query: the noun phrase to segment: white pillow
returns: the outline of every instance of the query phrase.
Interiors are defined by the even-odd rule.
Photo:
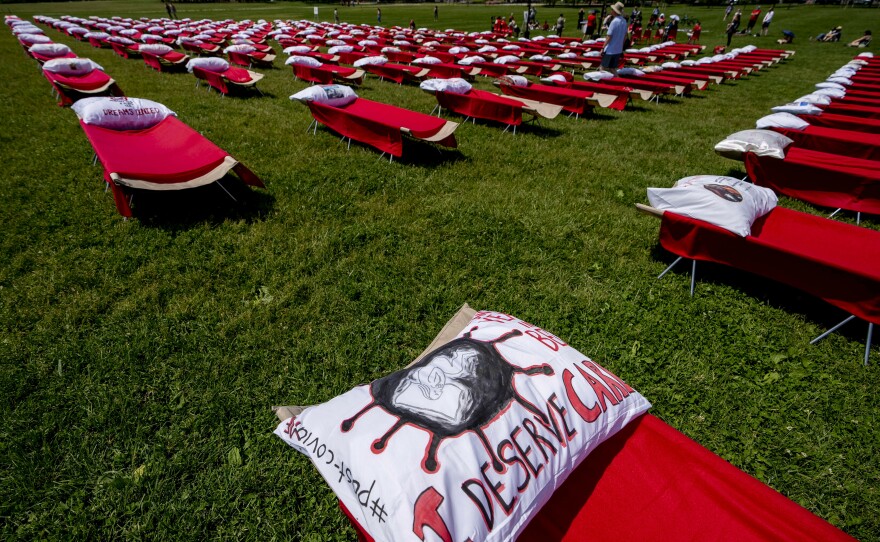
[[[857,55],[857,58],[873,58],[874,56],[875,55],[871,52],[864,52]]]
[[[315,58],[295,55],[288,58],[285,62],[286,65],[299,65],[311,67],[319,67],[323,65],[323,63]]]
[[[801,97],[795,100],[795,102],[804,102],[817,105],[829,105],[831,102],[831,97],[826,95],[812,93]]]
[[[464,54],[470,52],[470,49],[466,47],[461,46],[457,46],[449,49],[449,53],[455,55],[460,54]]]
[[[193,58],[188,61],[186,65],[188,72],[192,73],[195,66],[203,70],[218,73],[226,72],[230,66],[227,60],[217,57],[201,57],[199,58]]]
[[[390,46],[388,47],[384,47],[380,49],[380,52],[384,54],[391,53],[400,53],[401,49],[397,47]]]
[[[542,81],[549,82],[554,82],[565,83],[568,81],[564,75],[556,73],[558,74],[553,74],[545,78],[541,79]]]
[[[629,75],[636,76],[640,77],[645,75],[644,71],[634,68],[630,67],[626,67],[618,70],[618,74],[625,75]]]
[[[852,82],[849,78],[836,76],[832,76],[827,79],[828,82],[837,83],[847,86],[851,86]]]
[[[819,88],[810,94],[817,95],[822,95],[827,96],[833,98],[841,98],[845,97],[846,91],[841,89],[833,88]]]
[[[822,82],[815,84],[816,88],[821,89],[837,89],[845,91],[846,87],[844,85],[837,83],[829,82]]]
[[[418,64],[433,65],[442,63],[442,61],[438,58],[430,56],[423,57],[417,58],[412,61],[413,64]]]
[[[674,62],[669,61],[671,62],[665,62],[660,65],[664,68],[677,68],[681,67],[681,64]]]
[[[569,52],[567,53],[563,53],[558,55],[557,58],[560,59],[569,59],[576,58],[578,54],[570,52]]]
[[[49,72],[67,76],[77,76],[86,75],[97,69],[103,70],[102,66],[87,58],[56,58],[46,61],[43,65],[42,69]]]
[[[772,112],[781,113],[785,112],[797,115],[819,115],[822,113],[822,109],[812,104],[805,102],[794,102],[791,103],[771,108]]]
[[[47,44],[52,43],[52,39],[42,34],[18,34],[17,38],[20,42],[26,45],[43,44]]]
[[[375,46],[379,43],[373,40],[365,39],[367,40],[362,40],[358,42],[358,45],[362,47]]]
[[[599,81],[603,79],[609,79],[615,76],[609,72],[599,71],[590,72],[584,73],[583,78],[588,81]]]
[[[128,38],[121,36],[110,36],[107,41],[118,44],[126,46],[130,46],[135,44],[136,42]]]
[[[308,53],[312,51],[312,47],[301,45],[296,46],[291,46],[284,49],[283,53],[288,55],[297,54],[303,54]]]
[[[105,40],[111,36],[105,32],[89,32],[83,35],[87,40],[92,38],[101,40]]]
[[[355,49],[351,46],[347,45],[337,45],[339,46],[334,46],[328,49],[328,53],[332,55],[336,55],[342,53],[350,53]]]
[[[785,149],[794,141],[789,138],[775,131],[757,129],[759,130],[745,130],[729,135],[715,146],[715,152],[722,156],[737,160],[742,160],[742,155],[748,151],[760,156],[770,156],[781,159],[785,158]]]
[[[686,66],[684,67],[692,66],[696,65],[696,61],[692,60],[683,60],[680,62],[681,66]]]
[[[545,62],[549,62],[553,60],[553,58],[549,56],[537,54],[530,57],[531,62],[532,61]]]
[[[67,45],[56,43],[42,43],[32,45],[29,49],[30,53],[38,54],[42,56],[54,58],[63,56],[68,54],[72,51]]]
[[[513,86],[524,87],[528,87],[529,83],[528,79],[522,76],[518,75],[505,75],[501,77],[500,76],[499,81]]]
[[[173,48],[167,45],[163,44],[141,44],[138,49],[140,52],[145,53],[161,56],[173,51]]]
[[[683,178],[676,183],[673,188],[647,188],[648,201],[653,207],[707,222],[744,237],[750,235],[752,225],[756,219],[771,211],[777,205],[777,197],[771,189],[761,187],[731,177],[700,175]]]
[[[357,68],[364,66],[371,65],[376,65],[380,66],[386,64],[389,60],[384,56],[369,56],[356,60],[352,65]]]
[[[306,103],[311,101],[336,107],[345,106],[355,101],[358,97],[356,93],[349,87],[342,85],[314,85],[290,96],[290,99]]]
[[[506,314],[484,311],[476,313],[454,340],[435,349],[412,366],[356,388],[321,405],[309,407],[278,425],[275,432],[285,443],[306,454],[360,526],[375,540],[440,540],[438,533],[416,537],[414,528],[443,532],[444,540],[514,541],[551,495],[599,444],[608,439],[651,407],[649,402],[628,384],[552,334]]]
[[[494,61],[495,64],[499,64],[503,65],[515,62],[519,62],[521,60],[519,57],[511,55],[507,55],[496,58]]]
[[[811,124],[790,113],[785,112],[781,113],[776,113],[762,117],[756,121],[756,129],[766,129],[774,127],[778,127],[792,129],[802,131]]]
[[[245,44],[239,44],[235,45],[232,45],[224,49],[224,54],[234,53],[249,54],[255,52],[256,48],[254,46]]]
[[[486,59],[480,56],[473,55],[475,56],[468,56],[460,60],[457,64],[464,65],[469,65],[475,63],[485,63]]]
[[[420,89],[432,92],[444,92],[458,94],[467,94],[472,89],[472,85],[467,81],[461,78],[452,78],[448,79],[427,79],[420,84]]]
[[[98,97],[81,99],[70,106],[85,124],[94,125],[115,130],[136,130],[149,128],[157,124],[169,116],[176,116],[175,113],[162,104],[150,100],[127,97]]]
[[[589,51],[585,53],[582,55],[586,58],[596,58],[601,57],[601,52],[597,51]]]

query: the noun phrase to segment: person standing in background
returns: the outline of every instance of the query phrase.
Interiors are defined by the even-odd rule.
[[[761,35],[763,36],[767,36],[769,31],[769,27],[771,23],[774,16],[774,9],[771,7],[765,16],[762,22],[762,26]]]
[[[433,18],[435,22],[438,21],[439,16],[438,11],[438,6],[435,5],[433,9]]]
[[[749,35],[752,31],[752,30],[757,22],[757,20],[761,13],[761,6],[759,5],[750,13],[750,17],[745,31]]]
[[[563,14],[561,12],[556,22],[555,31],[557,36],[562,36],[564,28],[565,23],[565,19]]]
[[[381,10],[380,8],[377,8],[377,22],[380,23],[381,23],[381,19],[382,15]]]
[[[735,13],[731,21],[728,25],[726,29],[727,39],[727,47],[730,47],[731,43],[732,37],[738,30],[741,19],[742,14],[741,10],[738,9]]]
[[[591,10],[587,17],[586,22],[584,29],[584,39],[592,39],[596,29],[596,19],[597,19],[595,10]]]
[[[603,53],[601,63],[601,69],[616,74],[619,67],[623,54],[624,45],[627,33],[627,23],[623,16],[624,5],[620,2],[616,2],[611,8],[613,17],[608,26],[607,34],[603,49]]]

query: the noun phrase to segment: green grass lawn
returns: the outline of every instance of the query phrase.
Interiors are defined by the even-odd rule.
[[[118,215],[73,112],[56,106],[48,84],[8,31],[0,30],[0,119],[0,394],[0,539],[239,539],[350,540],[354,537],[327,487],[307,461],[271,434],[276,422],[270,405],[317,403],[403,366],[418,354],[461,303],[511,313],[551,331],[624,378],[653,402],[656,415],[747,472],[862,540],[880,540],[878,350],[863,368],[865,323],[853,324],[814,347],[807,342],[846,315],[799,292],[743,273],[703,265],[694,299],[688,296],[689,275],[682,270],[657,281],[656,276],[672,259],[657,246],[657,221],[633,210],[649,186],[670,186],[681,176],[706,173],[743,175],[742,165],[716,156],[711,147],[729,133],[748,128],[771,107],[799,97],[854,55],[852,48],[806,41],[808,37],[841,23],[846,42],[877,21],[878,10],[797,7],[779,9],[769,38],[736,38],[735,45],[773,46],[783,28],[796,32],[793,61],[699,94],[578,120],[563,117],[510,134],[487,122],[460,126],[458,152],[412,145],[402,162],[389,163],[368,147],[346,145],[324,127],[307,136],[310,114],[286,97],[303,88],[279,57],[260,85],[265,97],[227,98],[195,88],[191,74],[161,74],[48,29],[46,34],[100,63],[128,95],[164,102],[182,119],[253,169],[268,185],[233,204],[215,187],[143,201],[152,216],[126,222]],[[433,26],[429,5],[383,6],[383,23],[484,31],[491,15],[524,8],[440,5],[440,23]],[[4,5],[4,11],[20,15],[163,16],[161,2],[131,1]],[[178,5],[181,18],[311,18],[311,5],[280,3]],[[368,78],[359,95],[429,113],[436,100],[418,90]],[[665,11],[703,19],[703,44],[723,43],[723,10],[676,6]],[[375,5],[339,9],[343,20],[374,23]],[[539,7],[539,20],[564,10],[573,37],[575,9]],[[828,211],[783,198],[780,204],[820,215]],[[320,18],[332,19],[332,6],[322,6]],[[880,230],[876,216],[862,224]]]

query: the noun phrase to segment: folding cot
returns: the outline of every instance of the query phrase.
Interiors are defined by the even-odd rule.
[[[243,68],[231,67],[222,72],[209,71],[198,67],[193,67],[192,72],[197,80],[197,87],[199,81],[205,81],[209,86],[209,91],[212,86],[224,96],[235,90],[253,89],[260,93],[259,89],[256,88],[256,84],[263,78],[263,74],[256,73]]]
[[[230,62],[241,66],[248,67],[271,68],[276,55],[270,52],[256,51],[249,53],[235,52],[229,51],[228,56]]]
[[[523,113],[528,113],[534,118],[555,118],[563,109],[561,105],[550,104],[516,97],[502,96],[489,92],[477,89],[471,89],[468,93],[462,94],[440,91],[433,93],[438,101],[438,117],[444,108],[466,117],[465,122],[472,118],[499,122],[506,125],[505,132],[512,126],[515,134],[516,127],[522,124]]]
[[[319,66],[309,66],[298,64],[291,65],[295,78],[314,83],[323,84],[342,83],[356,86],[362,84],[365,73],[364,70],[349,67],[330,64],[323,64]]]
[[[51,57],[40,54],[35,52],[29,49],[27,53],[41,64],[46,62],[55,58],[77,58],[77,55],[71,51],[64,54],[65,55]]]
[[[643,414],[593,451],[556,490],[519,537],[518,542],[582,542],[602,540],[664,541],[669,540],[735,540],[739,542],[765,542],[770,539],[783,542],[853,541],[850,536],[721,458],[652,414]],[[465,306],[445,327],[426,350],[430,351],[448,342],[461,332],[475,311]],[[350,513],[340,502],[340,509],[349,519],[361,542],[373,542]],[[282,421],[299,414],[303,407],[275,407],[276,416]]]
[[[799,115],[802,119],[814,126],[818,126],[870,133],[880,133],[880,119],[861,118],[857,116],[836,114],[832,113],[823,113],[819,115]]]
[[[569,88],[536,84],[531,84],[527,86],[518,86],[499,81],[494,82],[505,95],[515,97],[562,106],[563,110],[578,117],[591,111],[597,102],[602,101],[609,105],[614,102],[615,97],[606,95],[598,95],[593,92]]]
[[[306,103],[314,119],[313,124],[317,130],[317,123],[323,124],[348,139],[364,143],[390,155],[390,160],[403,154],[403,135],[453,148],[457,147],[454,133],[459,124],[422,113],[358,97],[350,104],[338,107],[310,101]]]
[[[43,70],[42,72],[52,86],[59,100],[58,105],[67,107],[82,97],[103,96],[122,96],[123,92],[112,78],[102,70],[96,69],[86,75],[68,76]]]
[[[158,190],[178,190],[202,186],[216,182],[226,191],[219,181],[231,171],[235,172],[246,185],[264,187],[262,181],[250,170],[196,131],[175,117],[169,116],[151,128],[139,130],[114,130],[84,123],[80,123],[104,170],[104,180],[111,187],[118,212],[127,218],[133,216],[131,206],[132,194],[130,189]]]
[[[364,70],[377,76],[382,80],[389,80],[399,84],[406,82],[414,83],[423,80],[431,70],[425,67],[401,64],[389,62],[381,65],[367,65],[363,66]]]
[[[158,71],[166,71],[183,70],[190,57],[178,51],[170,51],[161,55],[157,55],[141,51],[141,55],[146,65]]]
[[[130,58],[136,58],[141,56],[137,43],[126,45],[118,42],[110,41],[109,43],[112,50],[118,55],[123,58],[129,59]]]
[[[783,159],[767,156],[759,156],[750,152],[744,154],[744,162],[749,176],[755,184],[770,188],[781,194],[817,205],[863,213],[880,214],[880,161],[853,157],[789,146]]]
[[[199,41],[182,41],[181,46],[184,50],[200,56],[217,56],[221,54],[221,48],[219,45],[207,42]]]
[[[869,322],[864,362],[868,363],[874,324],[880,324],[880,232],[784,208],[777,207],[754,222],[749,236],[743,237],[703,221],[637,204],[640,210],[661,217],[660,246],[680,257],[659,276],[662,276],[683,258],[692,259],[691,293],[693,294],[697,260],[720,263],[792,286],[817,297],[852,315],[811,342],[815,343],[856,317]]]
[[[596,95],[613,96],[615,100],[609,105],[601,105],[604,107],[610,107],[622,111],[632,98],[650,101],[654,99],[655,95],[652,91],[643,89],[638,89],[626,86],[606,84],[600,80],[600,82],[582,81],[553,82],[554,85],[576,90],[595,93]]]
[[[815,125],[810,125],[801,130],[773,127],[772,129],[793,140],[795,147],[820,151],[832,154],[841,155],[870,160],[880,160],[880,134],[863,132],[846,129],[833,128]]]

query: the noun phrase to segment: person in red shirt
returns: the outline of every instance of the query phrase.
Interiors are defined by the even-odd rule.
[[[761,13],[761,6],[756,6],[756,8],[751,12],[750,16],[745,32],[748,34],[750,34],[758,19]]]
[[[584,39],[592,39],[594,34],[596,30],[596,22],[597,18],[594,10],[589,13],[586,19],[586,24],[584,30]]]

